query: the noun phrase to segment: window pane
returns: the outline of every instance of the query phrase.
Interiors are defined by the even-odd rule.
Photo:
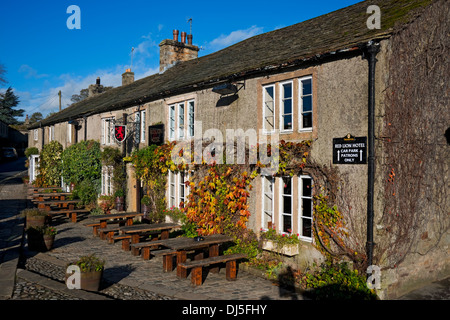
[[[311,194],[312,188],[312,184],[311,186],[312,179],[308,178],[302,178],[302,195],[308,197],[310,197],[312,193]]]
[[[292,116],[290,115],[285,115],[283,118],[283,130],[288,130],[292,129]]]
[[[290,83],[285,83],[287,84],[283,84],[283,89],[284,93],[283,94],[283,98],[291,98],[292,96],[292,84]]]
[[[283,101],[283,114],[291,114],[292,112],[292,99],[288,99]]]
[[[312,83],[311,79],[306,79],[301,81],[302,85],[302,95],[305,95],[312,94]]]
[[[291,198],[290,196],[283,196],[283,211],[282,213],[290,214],[292,213]]]
[[[311,113],[306,113],[302,115],[302,128],[312,128],[312,113],[310,112]]]
[[[287,233],[291,233],[292,231],[291,216],[289,215],[283,215],[283,226],[282,231]]]
[[[307,95],[309,96],[303,96],[302,98],[302,102],[303,112],[311,111],[312,109],[312,95]]]
[[[302,216],[309,217],[311,217],[312,209],[312,201],[311,199],[303,198],[302,201]]]
[[[292,182],[290,177],[283,177],[282,181],[283,183],[283,194],[290,195],[291,195],[292,191],[291,184]]]
[[[307,218],[302,218],[302,236],[311,238],[312,236],[312,220]]]
[[[193,137],[194,135],[194,101],[190,101],[189,104],[189,115],[188,119],[189,123],[189,136]]]

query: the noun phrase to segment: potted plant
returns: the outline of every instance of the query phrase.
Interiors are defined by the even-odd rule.
[[[114,193],[115,199],[115,207],[117,211],[124,211],[124,198],[125,194],[123,189],[119,189]]]
[[[146,217],[150,212],[151,200],[150,196],[146,195],[141,199],[141,212],[144,213],[144,217]]]
[[[57,231],[54,227],[48,226],[42,226],[38,227],[30,227],[27,229],[27,233],[28,249],[32,251],[37,251],[41,252],[51,250],[53,246],[54,241]]]
[[[29,227],[43,227],[48,221],[48,215],[47,211],[41,209],[35,208],[29,208],[21,211],[21,215],[26,218],[26,226]]]
[[[278,234],[274,226],[266,231],[261,233],[262,245],[262,249],[275,252],[281,254],[289,256],[296,256],[299,252],[299,246],[300,240],[298,239],[298,235],[292,234]]]
[[[104,270],[105,261],[99,258],[92,254],[88,256],[83,256],[78,260],[68,264],[68,266],[73,265],[79,267],[80,273],[80,289],[91,291],[97,291],[99,290],[103,272]],[[71,274],[66,273],[66,283]]]
[[[110,214],[112,209],[114,208],[114,205],[113,196],[109,196],[103,195],[101,196],[100,196],[98,201],[99,205],[99,207],[101,207],[105,214]]]

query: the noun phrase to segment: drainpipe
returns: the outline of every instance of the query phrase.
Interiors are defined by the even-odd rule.
[[[373,237],[373,229],[374,211],[373,207],[374,199],[374,193],[375,153],[374,145],[375,141],[375,69],[377,60],[376,56],[380,49],[379,44],[369,41],[366,48],[366,56],[369,65],[368,80],[368,180],[367,203],[367,238],[366,247],[368,259],[368,266],[373,265],[373,250],[374,246]]]
[[[82,117],[84,118],[84,141],[87,141],[87,116]]]

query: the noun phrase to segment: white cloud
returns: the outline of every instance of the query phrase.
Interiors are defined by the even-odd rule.
[[[211,41],[207,46],[207,50],[219,50],[236,43],[256,35],[263,32],[263,27],[251,26],[250,28],[243,30],[239,30],[233,31],[227,35],[221,35],[217,38]]]
[[[50,76],[46,74],[39,74],[35,69],[30,66],[26,64],[22,64],[17,72],[26,74],[23,76],[27,79],[33,78],[36,79],[44,78]]]

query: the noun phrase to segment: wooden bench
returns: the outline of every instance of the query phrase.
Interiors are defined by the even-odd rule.
[[[202,279],[203,275],[202,272],[202,268],[213,264],[226,263],[226,279],[230,281],[236,280],[237,270],[237,265],[236,261],[240,259],[246,258],[246,255],[238,253],[236,254],[216,256],[204,259],[191,261],[178,264],[178,268],[179,267],[187,271],[187,269],[192,268],[191,275],[191,284],[194,286],[200,286],[202,283]],[[183,274],[187,274],[184,271]]]
[[[99,236],[99,232],[98,232],[100,228],[101,224],[102,223],[98,222],[89,221],[83,225],[87,226],[85,227],[92,227],[93,229],[93,235],[95,236]],[[114,220],[112,221],[108,221],[107,224],[119,224],[124,221],[122,220]],[[89,219],[87,220],[91,220],[93,219]]]
[[[50,215],[62,214],[66,214],[67,217],[71,219],[72,222],[76,223],[77,221],[77,214],[82,213],[89,213],[90,211],[86,209],[68,209],[70,210],[48,211],[49,216]]]

